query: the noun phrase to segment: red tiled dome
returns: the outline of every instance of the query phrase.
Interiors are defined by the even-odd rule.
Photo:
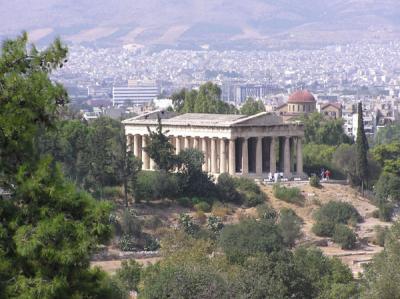
[[[309,91],[305,90],[300,90],[295,92],[291,95],[290,96],[288,100],[288,103],[311,103],[316,102],[315,98],[314,97]]]

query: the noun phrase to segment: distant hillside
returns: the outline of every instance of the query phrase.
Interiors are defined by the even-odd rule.
[[[29,31],[33,40],[45,42],[57,35],[70,42],[103,45],[133,44],[193,48],[206,45],[216,48],[247,48],[258,47],[303,46],[341,42],[349,42],[355,39],[368,39],[389,40],[400,36],[400,1],[396,0],[251,0],[244,1],[232,0],[120,0],[113,1],[97,0],[17,0],[9,1],[1,0],[0,5],[0,37],[11,36],[25,29]]]

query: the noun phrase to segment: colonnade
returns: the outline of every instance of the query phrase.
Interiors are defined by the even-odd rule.
[[[273,136],[241,137],[230,139],[226,138],[181,136],[169,136],[170,142],[174,145],[176,154],[179,154],[183,149],[194,148],[202,151],[204,155],[203,171],[212,173],[213,174],[228,173],[232,175],[237,175],[262,177],[270,173],[283,173],[285,177],[290,177],[294,175],[303,175],[302,140],[300,136]],[[155,164],[144,150],[147,145],[148,136],[136,134],[138,135],[127,135],[128,149],[133,151],[134,155],[142,160],[142,169],[147,170],[155,169]]]

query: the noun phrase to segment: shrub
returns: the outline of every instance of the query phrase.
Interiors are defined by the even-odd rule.
[[[168,198],[176,198],[180,191],[180,186],[178,178],[175,174],[172,174],[160,171],[141,171],[138,175],[134,190],[134,195],[136,203],[142,200],[150,201],[152,200]]]
[[[382,247],[384,247],[385,243],[385,240],[387,236],[390,231],[388,227],[384,226],[380,226],[378,225],[374,227],[375,233],[375,237],[373,243]]]
[[[215,233],[219,232],[224,226],[220,217],[213,216],[209,216],[207,220],[207,225],[208,229]]]
[[[273,193],[275,197],[286,202],[296,204],[301,206],[304,202],[304,198],[301,193],[300,189],[295,187],[291,188],[279,185],[280,184],[275,184],[273,187]]]
[[[196,204],[195,203],[195,207],[197,211],[201,211],[207,213],[205,212],[209,212],[211,211],[211,207],[207,202],[203,201],[200,202]]]
[[[354,207],[354,206],[350,204],[345,202],[335,201],[331,201],[324,205],[316,212],[314,216],[315,220],[320,221],[326,221],[331,222],[335,224],[347,224],[350,222],[356,223],[362,221],[362,217]]]
[[[318,221],[313,225],[312,230],[317,236],[324,237],[330,237],[333,235],[335,226],[335,223],[334,223],[330,221]]]
[[[204,212],[204,211],[199,210],[197,211],[196,212],[195,217],[198,223],[200,224],[204,224],[206,222],[207,218],[207,217]]]
[[[280,210],[280,214],[278,226],[280,230],[281,236],[282,234],[284,244],[289,247],[293,247],[297,239],[299,239],[302,235],[301,228],[303,221],[292,209],[284,208]]]
[[[121,187],[115,186],[116,187],[107,186],[102,188],[102,197],[106,199],[110,199],[123,198],[124,196]]]
[[[212,207],[212,214],[217,217],[224,218],[230,213],[230,209],[222,204],[222,203],[217,201],[216,203],[215,201]]]
[[[268,204],[262,204],[257,207],[257,211],[258,217],[264,220],[270,221],[273,223],[275,223],[277,221],[278,215],[277,211],[274,209]]]
[[[310,186],[317,188],[320,188],[321,187],[320,180],[318,176],[314,174],[315,175],[312,175],[309,181]]]
[[[177,199],[177,203],[181,206],[183,207],[190,208],[193,206],[193,203],[191,199],[187,197],[181,197]]]
[[[275,251],[280,251],[284,246],[282,237],[279,233],[278,227],[273,223],[266,221],[257,221],[253,219],[247,219],[235,224],[225,226],[221,231],[219,239],[219,244],[230,262],[241,263],[249,256],[259,253],[269,253]]]
[[[116,272],[116,279],[120,281],[123,285],[125,289],[129,291],[133,290],[137,291],[142,271],[142,265],[132,259],[128,261],[122,261],[121,266]]]
[[[157,240],[150,235],[148,234],[146,234],[144,238],[144,244],[143,249],[146,251],[155,251],[159,249],[160,248],[160,244],[159,244],[158,240]]]
[[[241,194],[237,191],[235,178],[226,173],[223,173],[218,177],[217,186],[219,197],[223,202],[230,202],[234,203],[239,204],[242,202],[242,198]]]
[[[383,221],[390,222],[392,218],[393,212],[393,206],[391,203],[387,202],[379,204],[379,219]]]
[[[133,236],[128,234],[123,234],[120,239],[119,242],[119,247],[121,251],[135,251],[142,250],[143,248],[141,245],[139,238]]]
[[[333,237],[333,241],[336,243],[340,244],[342,249],[354,249],[356,244],[356,236],[352,229],[351,229],[347,226],[343,224],[337,224],[335,227]]]
[[[180,226],[187,234],[194,235],[199,229],[199,227],[194,223],[193,219],[190,215],[182,213],[182,214],[179,215],[179,219],[178,221]]]
[[[244,197],[244,205],[247,207],[254,207],[259,205],[265,202],[266,201],[266,197],[264,193],[258,193],[248,192],[250,193],[246,193]]]
[[[372,217],[378,219],[380,218],[380,210],[378,209],[374,210],[372,213]]]
[[[248,178],[242,177],[238,177],[240,178],[234,178],[234,185],[236,189],[242,192],[250,192],[258,194],[261,193],[260,187],[256,184],[254,180]]]

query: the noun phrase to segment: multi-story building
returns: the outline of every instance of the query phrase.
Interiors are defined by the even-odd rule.
[[[140,106],[145,105],[149,103],[159,95],[159,89],[157,85],[154,81],[138,81],[128,80],[128,87],[113,87],[113,106],[122,106],[126,107],[131,106]]]

